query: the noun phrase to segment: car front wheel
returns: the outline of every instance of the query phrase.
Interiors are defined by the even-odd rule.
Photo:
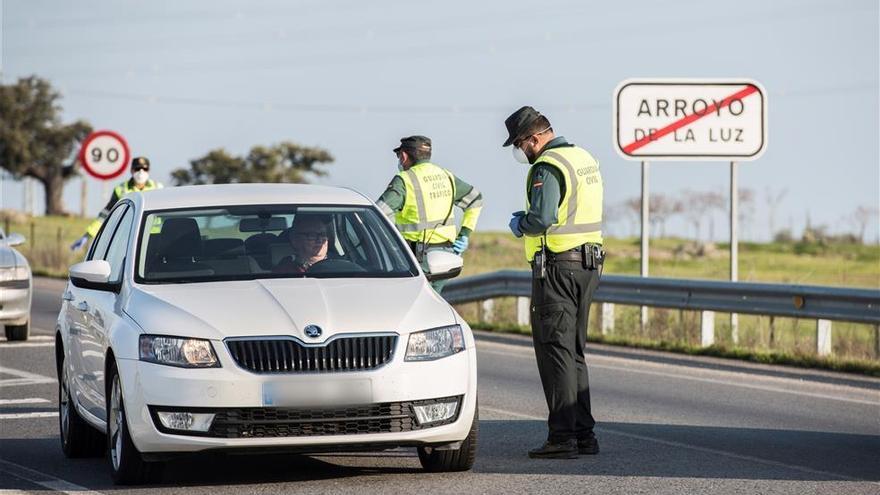
[[[87,424],[78,413],[70,392],[69,375],[66,364],[62,361],[60,367],[59,388],[59,426],[62,449],[65,455],[70,458],[99,457],[103,454],[106,440],[101,432]]]
[[[108,375],[107,412],[107,448],[112,477],[115,483],[124,485],[144,483],[158,474],[158,465],[144,461],[141,454],[133,443],[128,429],[122,392],[120,378],[115,365],[111,365]]]
[[[440,450],[430,447],[417,447],[418,454],[422,467],[429,472],[443,472],[466,471],[471,469],[475,461],[478,432],[478,404],[475,408],[473,421],[468,435],[462,442],[459,449],[445,450]]]

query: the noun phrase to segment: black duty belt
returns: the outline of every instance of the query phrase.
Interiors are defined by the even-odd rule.
[[[601,244],[589,243],[559,253],[547,252],[547,263],[561,262],[568,261],[581,263],[584,268],[589,269],[597,269],[604,261],[605,253]]]
[[[429,249],[434,248],[451,248],[453,245],[453,243],[448,241],[437,243],[433,243],[425,244],[420,242],[412,241],[408,242],[409,247],[414,251],[412,252],[417,252],[423,248]]]

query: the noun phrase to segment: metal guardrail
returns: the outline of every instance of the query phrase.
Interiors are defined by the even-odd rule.
[[[593,300],[602,303],[602,334],[613,329],[613,304],[633,305],[697,311],[702,313],[702,344],[707,345],[714,343],[714,312],[790,317],[817,320],[817,352],[821,355],[831,354],[831,321],[844,321],[880,325],[880,290],[839,288],[833,287],[643,277],[611,275],[604,275]],[[530,272],[506,270],[467,277],[452,281],[444,287],[443,295],[450,303],[457,304],[480,301],[490,302],[483,306],[491,313],[491,299],[501,297],[518,297],[518,323],[528,325],[529,301],[532,280]]]

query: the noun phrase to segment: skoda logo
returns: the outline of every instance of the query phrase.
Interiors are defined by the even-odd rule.
[[[322,330],[319,326],[315,325],[309,325],[304,328],[305,335],[311,338],[316,338],[322,335]]]

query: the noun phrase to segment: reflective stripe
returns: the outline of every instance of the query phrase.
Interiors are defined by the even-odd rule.
[[[471,207],[474,202],[480,196],[480,192],[474,187],[472,187],[471,191],[464,196],[456,202],[456,205],[464,209]]]
[[[549,151],[545,155],[556,160],[564,166],[568,174],[572,191],[568,203],[568,209],[566,221],[547,229],[547,234],[572,234],[598,232],[601,228],[601,222],[597,222],[585,224],[576,224],[577,212],[579,205],[579,190],[577,182],[577,173],[573,166],[567,159],[557,152]]]
[[[376,205],[384,215],[388,217],[392,217],[394,214],[394,212],[389,205],[383,201],[379,200],[381,201],[377,201]]]
[[[418,176],[412,169],[405,170],[405,172],[409,177],[414,190],[415,202],[416,200],[417,213],[419,221],[426,224],[427,218],[426,208],[425,205],[420,182]],[[427,224],[426,226],[422,228],[427,228]]]
[[[411,224],[397,224],[398,230],[402,232],[418,232],[427,229],[432,226],[426,222],[421,223]]]

